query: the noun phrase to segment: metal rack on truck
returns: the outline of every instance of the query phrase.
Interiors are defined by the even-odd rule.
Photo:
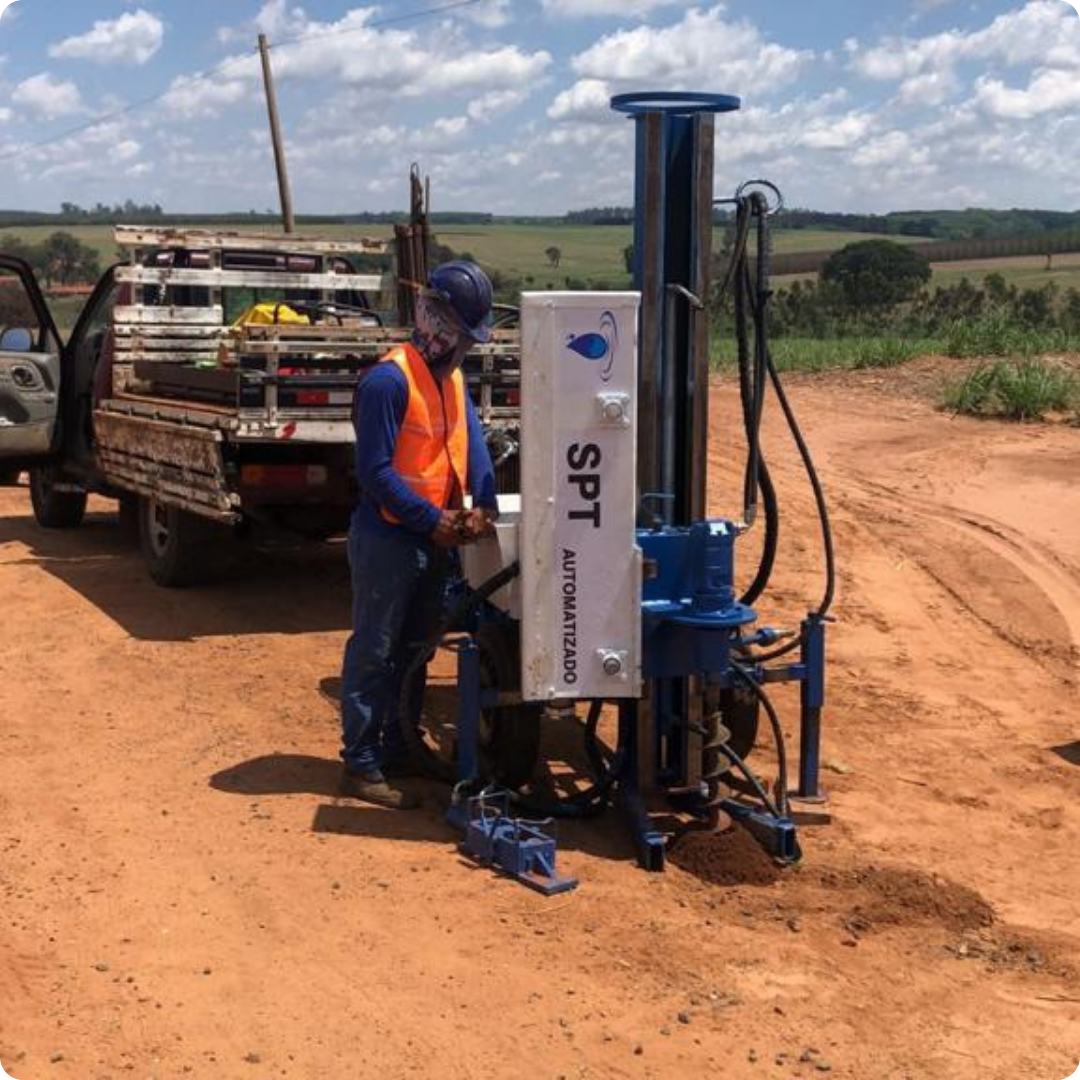
[[[141,545],[151,575],[162,585],[180,585],[199,578],[217,546],[253,522],[318,537],[344,532],[355,498],[351,404],[359,374],[410,331],[392,323],[393,277],[390,243],[119,226],[115,236],[127,259],[104,274],[63,346],[28,268],[4,258],[0,271],[20,275],[38,325],[13,363],[34,370],[42,390],[33,439],[0,427],[0,460],[29,467],[35,515],[47,528],[78,525],[91,491],[120,499],[122,510],[137,519]],[[512,468],[517,449],[517,332],[504,329],[470,358],[467,374],[503,473]],[[6,357],[0,342],[0,403]]]

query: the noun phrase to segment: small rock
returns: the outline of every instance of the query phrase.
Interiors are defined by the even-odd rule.
[[[747,1054],[747,1058],[750,1063],[756,1063],[758,1060],[758,1054],[755,1049],[751,1048]]]
[[[638,1043],[633,1047],[633,1053],[639,1056],[644,1054],[644,1048],[642,1044]]]
[[[262,1060],[261,1055],[256,1052],[250,1052],[244,1056],[244,1061],[249,1064],[260,1064]]]
[[[94,965],[94,969],[99,972],[107,972],[109,969],[109,965],[104,962],[99,962]]]
[[[671,1030],[668,1026],[664,1026],[659,1029],[659,1033],[663,1036],[671,1036]]]
[[[815,1062],[815,1069],[820,1072],[830,1072],[832,1069],[832,1064],[826,1059],[822,1058]]]
[[[802,929],[801,921],[797,918],[791,918],[787,920],[787,926],[790,931],[794,933],[800,933]]]
[[[50,1057],[50,1063],[59,1063],[63,1061],[65,1057],[63,1052],[58,1051],[53,1053]]]
[[[691,1023],[691,1017],[689,1013],[685,1011],[680,1011],[677,1015],[678,1022],[682,1024],[687,1025]]]

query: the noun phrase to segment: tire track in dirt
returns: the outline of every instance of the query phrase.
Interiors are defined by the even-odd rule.
[[[919,557],[922,568],[961,608],[993,634],[1052,670],[1052,674],[1074,684],[1080,661],[1080,567],[1057,552],[996,519],[968,510],[914,496],[894,486],[848,475],[846,479],[846,501],[881,517],[874,524],[889,524],[893,542]],[[1024,583],[1019,587],[997,568],[987,567],[986,582],[999,596],[964,591],[956,582],[971,583],[977,576],[970,561],[965,561],[961,573],[951,574],[957,559],[964,560],[964,548],[958,551],[945,545],[933,547],[933,536],[917,535],[909,526],[912,517],[965,539],[980,552],[1006,564]],[[1015,619],[1007,623],[998,612],[1010,604],[1014,609]],[[882,510],[882,504],[902,507],[903,513]],[[853,489],[863,493],[864,498],[849,497]],[[1040,629],[1045,636],[1033,634],[1027,628]]]

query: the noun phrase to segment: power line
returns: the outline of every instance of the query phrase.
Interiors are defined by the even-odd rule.
[[[356,27],[313,35],[298,35],[284,40],[270,48],[278,49],[345,36],[408,21],[413,21],[476,5],[486,0],[456,0],[448,3],[412,12],[371,21]],[[29,150],[44,148],[98,127],[162,100],[172,93],[175,85],[165,90],[106,113],[102,113],[90,120],[41,141],[22,144]],[[209,79],[229,69],[251,61],[252,57],[246,55],[228,60],[206,71],[183,77],[192,81]]]

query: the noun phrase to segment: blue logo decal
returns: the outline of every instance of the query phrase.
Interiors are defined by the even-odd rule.
[[[605,362],[601,373],[601,380],[606,382],[611,378],[618,341],[618,332],[615,318],[610,311],[604,311],[600,318],[599,331],[569,336],[567,343],[567,347],[588,361]]]
[[[569,338],[568,347],[585,358],[591,360],[601,360],[608,356],[609,348],[609,342],[602,334],[591,332]]]

